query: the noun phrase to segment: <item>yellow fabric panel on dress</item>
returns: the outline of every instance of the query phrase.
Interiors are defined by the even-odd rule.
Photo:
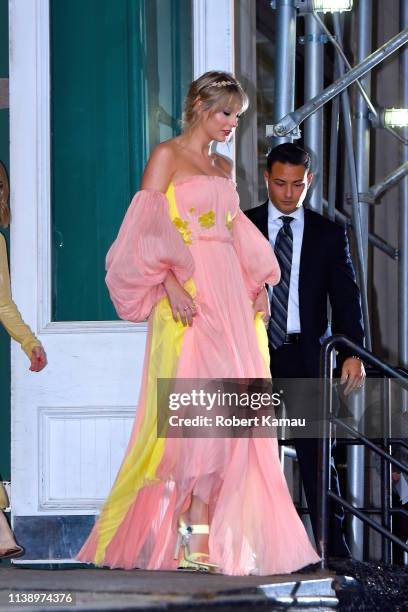
[[[269,377],[270,359],[269,346],[268,341],[268,337],[264,321],[263,320],[261,312],[257,312],[255,316],[255,321],[254,321],[257,338],[259,349],[266,367],[267,375]]]
[[[176,324],[173,318],[167,297],[158,302],[151,315],[151,342],[148,366],[144,406],[139,409],[144,410],[144,415],[132,447],[124,460],[110,494],[103,507],[98,524],[98,542],[94,562],[98,565],[103,563],[105,551],[141,488],[157,481],[156,473],[164,452],[165,438],[157,438],[157,379],[175,378],[177,371],[177,365],[186,329],[179,320]],[[178,215],[174,192],[170,187],[166,195],[169,202],[169,214],[172,219]],[[194,298],[195,292],[195,284],[191,278],[183,286]]]
[[[175,195],[175,191],[174,184],[170,183],[166,193],[166,196],[168,200],[169,204],[169,214],[172,221],[176,218],[180,218],[180,215],[177,206]]]

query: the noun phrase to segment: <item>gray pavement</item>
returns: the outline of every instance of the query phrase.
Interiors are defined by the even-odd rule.
[[[23,610],[29,611],[50,610],[150,610],[197,610],[213,608],[219,610],[277,609],[270,600],[270,587],[274,585],[284,585],[290,583],[286,590],[293,591],[293,583],[304,581],[309,578],[331,584],[334,573],[319,570],[309,574],[304,573],[281,576],[258,576],[235,577],[221,575],[179,571],[171,572],[135,570],[131,571],[102,569],[29,569],[15,566],[0,568],[0,611]],[[56,605],[48,601],[34,605],[31,601],[22,602],[29,599],[28,593],[44,598],[42,594],[55,595],[60,593],[71,594],[75,600],[71,604],[63,603]],[[315,607],[312,609],[328,609]]]

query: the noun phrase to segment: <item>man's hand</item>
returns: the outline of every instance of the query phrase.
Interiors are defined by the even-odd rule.
[[[47,359],[46,354],[43,348],[39,346],[35,346],[32,350],[31,357],[31,365],[29,369],[34,372],[38,372],[42,370],[47,364]]]
[[[363,385],[366,375],[364,366],[361,360],[357,358],[353,357],[349,357],[343,362],[340,384],[345,385],[344,391],[344,395],[346,396]]]

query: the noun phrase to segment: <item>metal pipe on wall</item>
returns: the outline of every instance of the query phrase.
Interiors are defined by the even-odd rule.
[[[396,261],[398,261],[398,250],[387,242],[378,236],[374,234],[369,233],[368,238],[369,242],[374,246],[379,249],[386,254]],[[352,226],[352,222],[350,217],[341,212],[337,208],[334,211],[334,220],[338,223],[344,225],[345,227]],[[325,210],[329,211],[329,205],[327,200],[323,199],[323,206]]]
[[[399,344],[398,348],[399,360],[399,366],[408,367],[408,178],[407,176],[401,181],[400,192],[399,219],[399,250],[400,254],[399,275]],[[408,109],[408,48],[404,47],[401,51],[400,58],[400,76],[401,98],[401,106]],[[408,0],[400,0],[400,22],[403,28],[408,27]],[[401,163],[408,162],[408,146],[402,146]],[[406,139],[408,138],[408,128],[404,128],[403,134]],[[404,408],[408,409],[408,402],[405,396]]]
[[[333,37],[330,31],[319,16],[318,12],[313,11],[313,15],[327,35],[330,41],[338,51],[345,63],[349,71],[353,69],[344,52],[343,48],[339,44],[335,37]],[[379,116],[378,109],[373,104],[360,79],[356,79],[355,84],[365,100],[370,111],[375,119],[379,120]],[[404,144],[408,144],[408,141],[393,128],[387,125],[385,129]]]
[[[305,89],[304,98],[306,103],[312,99],[323,91],[323,44],[319,25],[312,15],[305,15]],[[323,109],[321,108],[307,118],[304,124],[304,144],[311,154],[312,158],[312,165],[314,172],[314,177],[313,184],[309,200],[309,206],[314,210],[321,213],[323,209],[323,184],[322,180],[323,170]]]
[[[370,183],[369,178],[370,146],[370,124],[368,116],[369,109],[366,102],[361,95],[357,95],[356,102],[355,136],[356,156],[356,166],[358,187],[359,193],[368,191]],[[357,47],[357,58],[359,63],[365,59],[371,52],[372,40],[372,0],[359,0],[357,19],[358,38]],[[359,202],[364,258],[366,270],[368,266],[368,238],[369,216],[369,205]],[[371,95],[371,73],[369,72],[362,80],[362,84],[369,97]]]
[[[370,187],[367,193],[360,193],[359,196],[360,202],[366,202],[370,204],[374,204],[375,202],[382,194],[395,185],[403,178],[408,175],[408,159],[390,173],[381,181],[375,184]]]
[[[290,132],[295,129],[307,118],[323,106],[334,97],[346,89],[346,88],[382,62],[408,42],[408,28],[406,28],[388,41],[363,61],[326,88],[323,92],[313,98],[295,111],[282,118],[277,125],[266,125],[266,137],[272,136],[275,133],[280,136],[286,135]],[[337,15],[337,13],[333,13],[333,17]]]
[[[331,115],[330,144],[329,163],[329,173],[328,196],[328,216],[331,220],[335,220],[336,195],[337,189],[337,174],[338,152],[338,141],[339,119],[340,99],[337,97],[332,100]]]
[[[408,176],[405,176],[400,185],[399,224],[399,250],[400,254],[399,269],[398,310],[398,348],[399,366],[408,367]],[[400,76],[401,98],[401,106],[408,109],[408,48],[406,47],[401,51],[400,58]],[[404,27],[408,27],[408,0],[400,0],[400,22]],[[404,412],[408,412],[408,393],[404,390],[401,395],[401,408]],[[408,161],[408,146],[402,146],[401,158],[401,162],[404,163]],[[403,128],[403,136],[408,139],[408,128]],[[404,564],[408,566],[408,554],[404,553]]]
[[[279,70],[279,74],[275,81],[274,104],[273,117],[274,123],[278,123],[281,118],[294,110],[295,82],[296,44],[296,18],[297,14],[295,6],[295,0],[276,0],[276,66]],[[292,136],[287,136],[280,138],[272,138],[272,146],[287,142],[292,142]]]
[[[338,146],[339,134],[340,97],[336,96],[332,101],[331,110],[330,144],[329,161],[328,197],[328,216],[331,220],[335,220],[336,205],[337,183]],[[335,53],[334,64],[334,81],[339,77],[339,62],[338,55]]]
[[[356,104],[355,136],[357,185],[359,194],[369,189],[370,136],[369,108],[366,101],[361,95],[357,95]],[[356,445],[347,449],[347,500],[355,506],[360,507],[364,506],[365,460],[365,449],[363,445]],[[358,64],[362,61],[371,53],[372,39],[372,0],[360,0],[358,5],[357,20],[357,56]],[[355,516],[351,516],[348,526],[349,542],[353,558],[363,561],[364,551],[364,524]],[[367,283],[368,257],[369,209],[369,205],[358,201],[358,205],[361,227],[361,249],[366,273],[365,282]],[[353,414],[362,416],[364,411],[365,397],[359,396],[353,398],[352,403]],[[370,98],[371,92],[371,74],[369,71],[361,83]],[[367,284],[365,288],[367,295]]]
[[[351,118],[348,92],[342,92],[342,109],[346,148],[353,202],[353,224],[357,238],[357,256],[366,333],[366,344],[371,348],[368,308],[366,286],[367,288],[366,273],[363,257],[361,229],[359,217],[357,179],[352,139]],[[364,451],[356,447],[347,451],[348,465],[347,499],[354,506],[364,506]],[[363,523],[354,517],[350,520],[349,541],[353,557],[363,559],[364,530]],[[364,411],[364,400],[354,396],[350,401],[350,409],[356,417]],[[341,40],[340,24],[338,20],[335,25],[337,38]]]
[[[397,249],[376,235],[370,233],[368,237],[370,243],[396,261],[398,261],[398,249]],[[352,226],[352,222],[350,218],[342,213],[336,208],[334,212],[335,213],[334,220],[339,223],[343,224],[345,227]],[[323,205],[326,210],[329,210],[327,201],[323,199]]]
[[[352,197],[352,211],[353,225],[356,238],[357,256],[357,267],[359,276],[365,332],[366,349],[371,350],[371,335],[367,295],[367,276],[364,258],[362,231],[359,212],[358,193],[357,178],[353,145],[351,121],[351,113],[348,92],[344,91],[341,95],[342,113],[345,139],[346,155],[348,164]],[[333,13],[333,19],[335,34],[340,42],[342,39],[342,32],[338,13]],[[339,62],[340,74],[342,75],[345,69],[343,60],[339,57]]]

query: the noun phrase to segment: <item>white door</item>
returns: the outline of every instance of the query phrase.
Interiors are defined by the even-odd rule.
[[[13,523],[17,538],[26,550],[26,557],[15,562],[70,562],[84,540],[113,481],[126,447],[135,412],[144,352],[146,325],[114,321],[53,321],[53,304],[55,272],[52,256],[55,238],[51,215],[52,156],[50,149],[50,121],[52,105],[50,98],[50,0],[10,0],[10,49],[11,208],[12,212],[11,241],[12,290],[23,316],[44,344],[48,356],[49,366],[39,374],[28,373],[28,361],[18,346],[12,345],[12,501]],[[193,7],[194,73],[198,75],[208,69],[232,69],[233,29],[232,0],[194,0]]]

